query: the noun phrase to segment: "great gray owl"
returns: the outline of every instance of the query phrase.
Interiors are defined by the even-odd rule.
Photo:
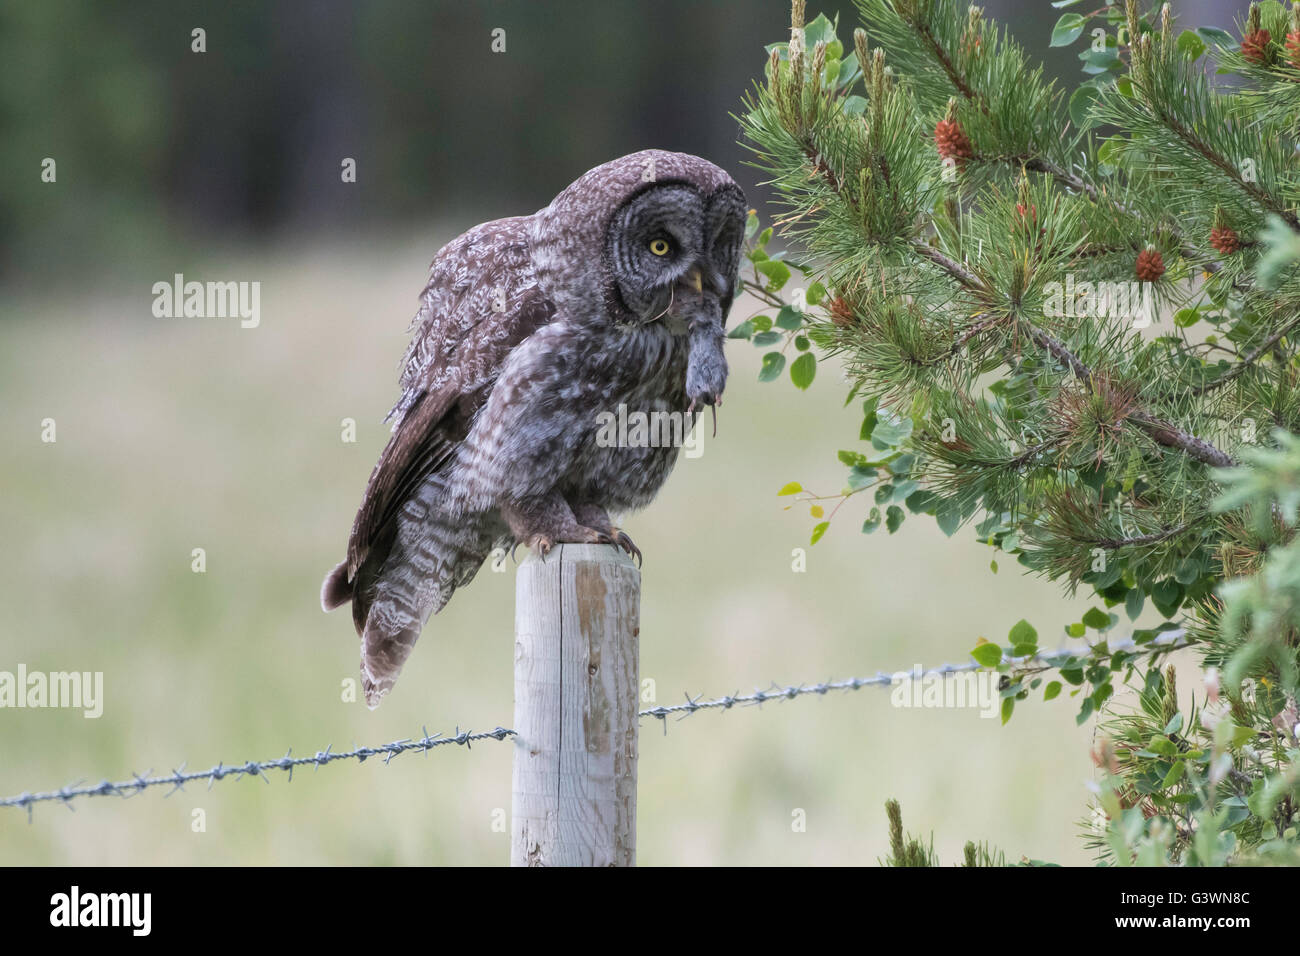
[[[525,544],[544,553],[558,542],[609,543],[640,554],[609,516],[649,505],[676,462],[676,447],[619,447],[596,441],[601,412],[688,413],[720,401],[725,384],[724,323],[735,293],[745,217],[744,195],[727,172],[693,155],[647,149],[590,169],[536,214],[477,225],[438,251],[412,327],[392,436],[371,475],[350,535],[346,558],[325,579],[320,600],[327,611],[350,601],[361,646],[363,688],[372,709],[389,692],[430,614],[443,608],[457,587],[468,584],[492,550]]]

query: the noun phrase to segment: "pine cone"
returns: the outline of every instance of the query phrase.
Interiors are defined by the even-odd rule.
[[[1033,224],[1037,224],[1038,213],[1036,205],[1031,205],[1028,209],[1024,203],[1017,203],[1016,208],[1018,214],[1022,220],[1026,219]]]
[[[1241,43],[1241,52],[1249,61],[1262,65],[1267,65],[1269,61],[1269,45],[1271,41],[1271,35],[1267,29],[1261,28],[1247,34]]]
[[[1238,234],[1230,228],[1225,226],[1216,226],[1211,229],[1210,236],[1210,244],[1221,254],[1226,256],[1235,253],[1240,247],[1240,242]]]
[[[1287,57],[1291,66],[1300,70],[1300,32],[1293,31],[1287,34],[1286,47]]]
[[[945,160],[950,159],[960,162],[972,158],[974,154],[970,141],[965,132],[957,120],[940,120],[936,126],[934,136],[939,155]]]
[[[1139,253],[1136,260],[1135,270],[1138,280],[1152,282],[1158,281],[1166,270],[1160,252],[1154,249],[1146,249]]]
[[[854,318],[853,308],[845,299],[837,296],[830,301],[829,310],[834,324],[840,326],[847,326],[851,324]]]

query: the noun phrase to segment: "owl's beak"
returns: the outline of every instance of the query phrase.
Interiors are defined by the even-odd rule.
[[[687,275],[686,279],[690,286],[698,293],[702,293],[703,289],[703,279],[701,270],[698,266],[694,266]]]

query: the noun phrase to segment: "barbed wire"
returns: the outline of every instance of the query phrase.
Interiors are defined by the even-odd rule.
[[[687,696],[685,703],[651,708],[639,712],[638,717],[655,717],[664,722],[669,715],[678,714],[680,719],[706,709],[727,709],[739,705],[756,705],[775,700],[786,700],[812,694],[823,695],[835,691],[855,691],[864,687],[888,687],[903,675],[914,680],[929,677],[992,670],[985,665],[973,661],[961,664],[947,664],[923,670],[916,669],[887,673],[882,671],[871,677],[847,679],[808,685],[780,685],[773,682],[768,689],[707,700]],[[1192,643],[1182,628],[1164,631],[1149,641],[1140,643],[1131,639],[1106,643],[1109,654],[1135,652],[1140,655],[1177,650]],[[1066,648],[1016,657],[1003,654],[1002,662],[1018,668],[1035,665],[1060,666],[1064,661],[1088,659],[1093,651],[1092,647],[1074,649]]]
[[[55,791],[25,792],[0,799],[0,807],[25,807],[30,822],[35,803],[59,801],[72,810],[71,800],[78,797],[113,796],[128,798],[150,788],[171,785],[167,797],[198,780],[208,780],[208,787],[228,777],[255,776],[270,784],[266,770],[286,771],[291,782],[295,768],[311,765],[315,769],[333,762],[351,760],[361,763],[372,757],[382,757],[385,764],[400,754],[418,751],[425,753],[439,746],[454,745],[469,747],[474,742],[485,740],[503,741],[517,735],[516,731],[499,726],[488,732],[455,731],[454,735],[430,734],[423,727],[421,738],[408,738],[377,746],[334,752],[331,745],[311,756],[293,757],[291,748],[280,758],[227,765],[222,763],[203,771],[184,771],[184,763],[169,774],[150,777],[151,769],[133,776],[131,780],[84,785],[80,781]],[[992,670],[985,665],[973,661],[961,664],[947,664],[923,670],[917,669],[803,685],[780,685],[775,683],[749,694],[736,694],[710,699],[686,697],[685,703],[648,708],[638,712],[638,718],[658,718],[667,730],[667,717],[675,715],[681,720],[703,710],[727,710],[737,706],[760,706],[766,702],[872,687],[890,687],[901,674],[913,679]],[[1193,643],[1182,629],[1169,630],[1144,643],[1128,640],[1106,643],[1108,653],[1152,654],[1176,650]],[[1096,646],[1076,649],[1066,648],[1016,657],[1004,654],[1002,662],[1018,669],[1035,665],[1058,666],[1072,660],[1085,660],[1093,654]]]
[[[28,792],[0,799],[0,807],[13,806],[26,807],[30,822],[33,803],[60,800],[72,810],[70,801],[77,796],[112,796],[129,797],[151,787],[172,785],[166,796],[184,789],[184,784],[206,778],[210,790],[212,784],[229,776],[258,776],[268,783],[267,770],[284,770],[291,782],[294,768],[312,764],[316,768],[339,760],[355,760],[362,762],[371,757],[382,756],[386,765],[396,755],[418,750],[426,753],[435,747],[453,744],[469,747],[472,742],[489,739],[502,740],[515,735],[515,731],[498,727],[490,732],[461,732],[458,727],[454,735],[430,734],[425,729],[420,739],[409,738],[374,747],[362,747],[349,751],[334,752],[331,745],[309,757],[292,757],[292,748],[281,758],[228,765],[221,763],[205,771],[185,772],[184,763],[170,774],[150,777],[151,769],[133,776],[133,780],[118,782],[103,781],[99,784],[84,786],[79,782],[56,791]]]

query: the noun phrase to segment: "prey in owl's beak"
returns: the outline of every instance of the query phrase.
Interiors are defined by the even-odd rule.
[[[669,327],[674,333],[688,335],[689,346],[686,383],[687,413],[693,412],[697,405],[709,405],[714,414],[714,435],[716,435],[716,406],[720,405],[728,371],[723,349],[725,340],[721,296],[724,284],[697,263],[673,286],[673,299],[668,311]]]

